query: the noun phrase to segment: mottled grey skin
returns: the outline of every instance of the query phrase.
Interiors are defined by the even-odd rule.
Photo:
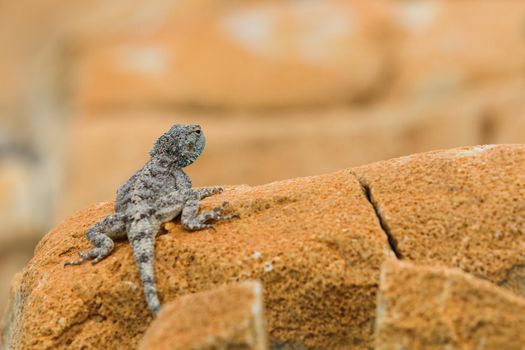
[[[196,125],[175,125],[158,139],[150,153],[151,159],[122,186],[118,189],[114,214],[108,216],[95,224],[86,231],[86,236],[95,247],[85,253],[80,253],[81,259],[65,263],[65,265],[77,265],[89,259],[95,264],[109,255],[114,247],[113,239],[127,237],[131,244],[134,256],[144,288],[146,300],[149,308],[154,315],[158,313],[160,305],[156,289],[153,265],[155,238],[164,222],[169,222],[180,214],[182,226],[191,231],[214,227],[209,222],[215,220],[230,220],[236,215],[222,215],[227,202],[209,212],[204,212],[198,215],[199,201],[204,198],[222,192],[220,187],[193,189],[191,181],[182,169],[195,161],[204,149],[205,139],[200,127]]]

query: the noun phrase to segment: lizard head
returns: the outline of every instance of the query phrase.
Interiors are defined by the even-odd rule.
[[[199,125],[185,125],[177,124],[157,139],[150,153],[151,158],[162,156],[171,158],[177,166],[181,168],[189,165],[195,161],[203,151],[205,144],[205,138]]]

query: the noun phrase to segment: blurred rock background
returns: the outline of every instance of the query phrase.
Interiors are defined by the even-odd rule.
[[[75,211],[90,204],[112,198],[117,187],[147,159],[147,153],[155,138],[174,123],[200,123],[207,137],[207,149],[197,163],[187,169],[196,186],[223,184],[259,184],[279,179],[323,173],[388,158],[434,149],[488,143],[524,143],[525,135],[525,2],[518,0],[412,0],[349,1],[345,0],[180,0],[127,0],[85,1],[28,0],[22,1],[0,1],[0,230],[0,308],[3,304],[11,276],[27,262],[38,239],[51,227]]]

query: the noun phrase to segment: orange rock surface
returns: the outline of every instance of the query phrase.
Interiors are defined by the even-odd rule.
[[[293,179],[256,187],[242,186],[227,188],[225,192],[204,200],[204,209],[219,205],[224,199],[231,203],[230,211],[240,214],[240,219],[217,224],[217,231],[185,232],[176,221],[164,225],[166,233],[157,238],[155,267],[161,299],[166,304],[183,295],[208,290],[225,283],[256,279],[262,282],[268,322],[269,342],[273,347],[292,348],[369,349],[372,345],[380,265],[395,253],[407,260],[439,267],[457,267],[519,294],[523,294],[525,199],[525,145],[490,145],[431,152],[391,160],[321,176]],[[125,242],[118,243],[112,255],[98,264],[64,268],[63,263],[89,247],[83,233],[88,226],[112,211],[112,203],[103,203],[80,212],[49,233],[38,245],[35,256],[13,285],[10,307],[5,318],[3,341],[7,346],[22,349],[45,348],[118,347],[131,348],[137,345],[151,320],[145,304],[129,245]],[[507,321],[495,314],[495,325]]]
[[[373,211],[356,179],[345,171],[329,175],[290,180],[257,187],[244,186],[227,189],[223,194],[211,197],[203,203],[208,209],[226,200],[231,203],[231,210],[240,214],[240,219],[215,225],[217,231],[186,232],[176,223],[165,224],[168,233],[157,238],[155,267],[161,301],[167,303],[181,295],[206,290],[228,282],[258,279],[263,283],[270,343],[274,345],[339,348],[351,346],[364,349],[371,346],[376,295],[380,263],[391,253]],[[74,268],[64,268],[63,263],[90,246],[83,236],[87,227],[112,211],[112,203],[103,203],[78,213],[51,232],[39,243],[34,257],[20,278],[21,283],[15,287],[4,338],[8,346],[20,349],[49,348],[113,347],[130,348],[135,347],[151,321],[128,242],[117,243],[113,254],[95,266],[88,263]]]
[[[138,350],[182,350],[229,349],[262,350],[267,349],[267,344],[262,295],[262,285],[258,282],[244,282],[224,286],[208,291],[182,296],[164,306],[158,316],[149,327],[139,345]]]
[[[505,290],[485,281],[480,280],[457,269],[433,267],[422,267],[389,259],[382,267],[378,303],[376,326],[376,350],[402,349],[466,349],[491,349],[522,350],[525,345],[525,300]]]
[[[377,163],[352,170],[363,184],[370,188],[371,197],[377,208],[400,253],[404,258],[421,264],[456,267],[525,295],[525,279],[521,278],[525,264],[525,170],[525,145],[486,145],[419,154]]]

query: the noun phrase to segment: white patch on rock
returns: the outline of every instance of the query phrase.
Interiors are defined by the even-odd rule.
[[[126,281],[128,280],[122,282],[122,283],[127,286],[132,290],[135,290],[139,289],[139,286],[135,283],[131,281]]]
[[[486,339],[484,337],[480,337],[480,339],[478,341],[478,349],[482,349],[486,347]]]
[[[261,8],[251,8],[253,9],[238,10],[233,12],[222,19],[221,27],[225,31],[227,35],[233,39],[244,48],[254,53],[266,56],[270,54],[275,35],[275,19],[271,12]]]
[[[434,2],[424,2],[414,1],[412,2],[408,2],[400,7],[399,21],[401,25],[410,30],[416,31],[417,30],[421,30],[431,25],[434,21],[437,16],[437,4]]]
[[[344,38],[348,38],[355,30],[355,20],[346,8],[320,2],[308,1],[295,2],[281,13],[276,12],[271,8],[263,5],[246,9],[239,9],[230,13],[221,20],[221,27],[227,35],[243,48],[257,55],[272,59],[281,59],[296,55],[307,63],[314,64],[324,63],[328,59],[334,56],[334,50],[340,50]]]
[[[253,316],[257,318],[258,317],[260,317],[260,315],[263,309],[261,304],[262,296],[262,286],[260,282],[255,282],[254,284],[253,282],[254,290],[254,303],[253,303],[251,311]]]
[[[321,63],[334,55],[333,48],[337,48],[337,44],[343,41],[342,38],[350,37],[354,30],[355,24],[355,20],[350,14],[346,8],[344,12],[336,6],[328,6],[325,4],[317,2],[302,2],[298,10],[298,23],[301,35],[298,38],[298,50],[304,60],[310,63]]]
[[[35,288],[35,290],[42,288],[45,286],[48,278],[48,274],[46,273],[44,273],[39,280]]]
[[[169,67],[169,59],[168,54],[165,49],[159,46],[123,46],[117,50],[117,53],[115,58],[116,66],[127,71],[140,74],[158,76],[166,73]]]
[[[269,272],[273,270],[273,266],[271,262],[265,262],[264,268],[264,272]]]
[[[384,254],[389,257],[394,258],[396,258],[395,252],[388,246],[389,247],[384,247],[383,250]]]
[[[264,318],[263,295],[263,289],[262,285],[260,281],[256,281],[252,283],[253,287],[254,297],[254,302],[251,309],[254,325],[255,334],[255,338],[258,342],[262,349],[267,348],[267,335]]]
[[[474,147],[469,149],[461,150],[455,150],[453,154],[457,157],[465,157],[476,156],[485,152],[495,147],[496,146],[491,144],[489,145],[485,145]]]
[[[454,282],[450,280],[448,280],[444,283],[443,288],[441,293],[437,298],[437,302],[441,312],[443,313],[451,296],[451,289],[452,285]]]
[[[376,323],[378,324],[383,321],[387,314],[387,312],[386,303],[380,298],[378,304],[377,302],[376,311]]]
[[[252,257],[253,255],[253,258],[257,260],[261,258],[262,254],[260,252],[256,251],[254,251]]]

